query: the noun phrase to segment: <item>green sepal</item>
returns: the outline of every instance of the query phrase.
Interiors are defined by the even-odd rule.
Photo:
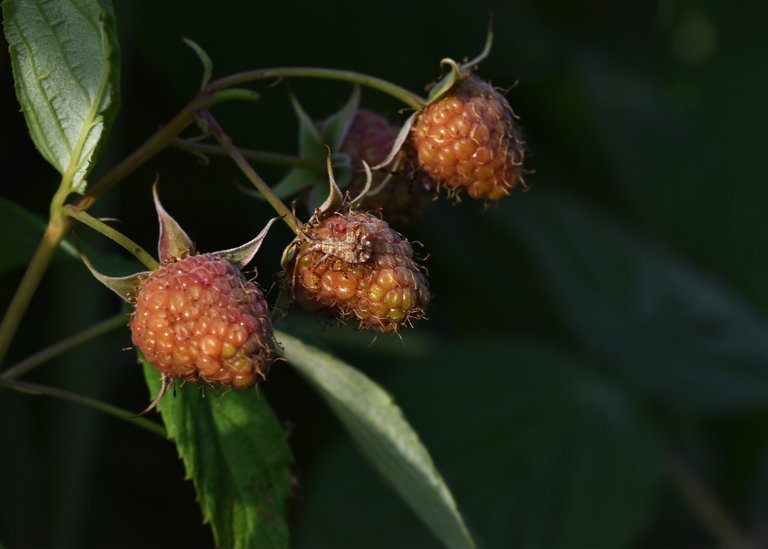
[[[474,68],[489,55],[491,50],[493,41],[492,22],[489,21],[488,31],[484,47],[480,54],[471,60],[461,64],[450,58],[445,58],[440,61],[441,67],[448,67],[449,72],[438,81],[431,89],[426,102],[425,106],[431,105],[440,99],[452,89],[456,86],[459,81],[469,75]]]
[[[324,218],[337,211],[342,205],[344,201],[344,196],[336,182],[334,177],[332,159],[330,153],[327,158],[327,163],[328,185],[329,191],[326,199],[317,209],[313,217],[320,219]]]
[[[174,259],[183,258],[195,252],[195,246],[190,238],[174,218],[169,215],[163,207],[159,199],[157,191],[157,182],[153,186],[153,198],[158,217],[160,229],[160,234],[158,242],[158,256],[161,263],[165,263]]]
[[[145,271],[122,277],[111,277],[103,274],[97,271],[85,255],[81,253],[81,259],[93,276],[108,288],[114,292],[124,300],[129,303],[134,303],[135,297],[139,287],[143,281],[151,272]]]
[[[265,227],[262,230],[254,239],[236,248],[214,252],[212,255],[219,257],[228,261],[241,269],[247,265],[251,261],[258,251],[272,225],[280,217],[276,217],[269,220]]]
[[[337,153],[341,147],[345,140],[355,115],[359,109],[360,95],[360,87],[355,85],[352,93],[343,107],[323,121],[320,127],[320,133],[323,144],[330,146],[333,153]]]
[[[201,81],[200,90],[204,90],[210,81],[212,76],[213,65],[209,55],[207,53],[201,46],[192,40],[187,38],[182,38],[183,42],[194,51],[194,52],[201,61],[203,68],[203,73]]]

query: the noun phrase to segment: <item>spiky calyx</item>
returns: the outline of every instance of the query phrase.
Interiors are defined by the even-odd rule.
[[[302,307],[341,320],[356,319],[361,329],[371,329],[390,333],[423,317],[430,296],[425,278],[414,260],[412,246],[383,220],[369,213],[347,209],[319,220],[315,219],[303,227],[301,236],[294,242],[291,258],[285,266],[293,297]]]
[[[142,352],[147,360],[169,380],[203,381],[228,387],[241,388],[252,387],[264,379],[275,357],[273,332],[266,302],[259,288],[244,277],[240,270],[226,260],[211,254],[201,254],[170,261],[149,273],[139,288],[135,302],[136,309],[130,323],[133,342]]]
[[[439,184],[445,186],[451,195],[458,196],[465,190],[473,198],[497,201],[506,196],[522,180],[525,145],[511,108],[505,97],[486,82],[469,73],[464,76],[446,93],[430,104],[416,117],[411,132],[413,163]]]
[[[395,142],[399,130],[383,116],[370,110],[360,109],[355,113],[341,147],[341,152],[349,155],[354,176],[348,186],[349,196],[356,196],[362,191],[366,183],[366,176],[361,170],[363,161],[372,166],[378,165],[386,159]],[[366,195],[359,204],[360,210],[380,210],[384,218],[389,222],[401,226],[420,216],[432,198],[429,179],[421,177],[412,177],[413,174],[404,172],[394,174],[383,187],[379,187],[387,174],[376,170],[370,187],[375,191]]]

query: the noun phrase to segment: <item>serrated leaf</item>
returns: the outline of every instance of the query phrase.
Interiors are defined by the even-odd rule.
[[[422,430],[461,504],[466,518],[485,547],[633,547],[651,520],[661,486],[660,448],[647,419],[618,387],[594,373],[583,359],[555,350],[550,342],[523,341],[501,336],[475,339],[468,337],[443,346],[429,357],[400,361],[387,382]],[[307,520],[298,528],[296,544],[300,547],[433,547],[422,528],[394,504],[393,499],[356,464],[352,453],[341,443],[320,461],[312,491],[306,498]],[[352,523],[337,524],[332,517],[350,501],[362,501]]]
[[[292,458],[283,430],[264,397],[254,390],[216,392],[207,387],[204,395],[200,385],[188,383],[167,393],[157,406],[161,414],[170,438],[175,442],[188,476],[193,482],[204,518],[212,527],[217,546],[236,548],[262,547],[267,548],[289,547],[289,534],[286,515],[292,480],[290,469]],[[145,378],[152,394],[157,394],[161,385],[158,372],[149,365],[144,364]]]
[[[670,408],[681,412],[707,414],[743,410],[751,406],[763,406],[768,398],[768,321],[721,284],[674,254],[636,236],[615,220],[567,196],[540,190],[530,194],[519,208],[497,216],[498,230],[521,242],[536,264],[545,289],[563,322],[577,342],[614,369],[627,383]]]
[[[453,548],[475,547],[475,543],[445,482],[435,467],[429,454],[391,396],[362,373],[339,360],[284,333],[277,333],[276,337],[282,346],[285,358],[316,388],[344,425],[364,455],[372,465],[446,546]]]
[[[7,0],[2,4],[5,34],[9,44],[17,97],[21,105],[30,134],[38,150],[62,175],[61,186],[72,192],[83,192],[86,187],[85,179],[95,160],[98,149],[110,127],[118,109],[119,67],[118,48],[114,15],[111,0],[61,0],[53,1]]]

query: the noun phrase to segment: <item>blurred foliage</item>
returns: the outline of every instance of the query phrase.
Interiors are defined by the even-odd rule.
[[[295,311],[277,327],[305,337],[356,365],[390,391],[418,431],[483,545],[696,547],[726,543],[728,531],[700,513],[709,500],[684,491],[666,456],[680,457],[748,538],[768,540],[768,295],[766,254],[768,193],[762,158],[767,118],[764,22],[768,7],[678,0],[563,2],[402,2],[190,3],[115,1],[123,61],[122,106],[95,175],[121,158],[173,115],[197,89],[202,67],[180,38],[193,38],[211,55],[215,77],[252,67],[314,65],[360,70],[418,91],[439,76],[440,58],[474,56],[482,46],[489,11],[494,16],[495,46],[479,73],[504,88],[527,133],[531,187],[489,210],[467,200],[455,206],[441,200],[406,235],[423,243],[434,297],[429,319],[399,339],[338,330]],[[213,543],[172,446],[143,431],[74,405],[4,391],[0,393],[0,540],[9,546],[207,547]],[[437,543],[363,462],[317,395],[290,368],[276,366],[262,390],[288,430],[296,464],[297,492],[292,504],[293,537],[299,546],[427,546]],[[234,165],[216,157],[206,167],[185,153],[169,149],[100,201],[93,214],[121,219],[121,230],[151,250],[157,230],[149,188],[158,173],[166,207],[198,238],[199,249],[227,248],[249,239],[271,214],[264,204],[241,196]],[[54,262],[11,349],[11,363],[117,311],[120,304],[75,261]],[[148,402],[141,371],[130,351],[127,329],[65,355],[28,377],[139,411]],[[44,218],[57,178],[29,141],[13,90],[6,48],[0,54],[0,155],[4,196]],[[223,105],[216,112],[238,145],[289,153],[296,148],[296,122],[283,83],[261,88],[260,103]],[[320,118],[338,109],[351,93],[348,84],[294,80],[289,85],[309,113]],[[276,227],[257,260],[261,285],[270,287],[289,233]],[[399,105],[381,94],[363,89],[362,104],[403,120]],[[0,303],[7,303],[21,275],[19,268],[0,274]],[[17,266],[26,243],[3,236],[0,243],[14,252],[8,266]],[[84,243],[110,250],[111,244],[78,229]],[[257,167],[267,181],[277,182],[285,170]]]

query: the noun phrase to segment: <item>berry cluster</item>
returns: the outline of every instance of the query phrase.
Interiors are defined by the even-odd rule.
[[[340,112],[321,122],[313,122],[295,102],[304,137],[301,160],[316,161],[317,151],[330,147],[327,181],[295,167],[276,188],[259,188],[297,235],[283,252],[283,293],[303,308],[337,321],[351,321],[364,330],[393,333],[425,317],[430,297],[427,281],[410,242],[389,225],[402,225],[421,214],[442,188],[457,199],[463,191],[476,200],[499,201],[522,181],[525,147],[516,118],[503,95],[473,74],[469,65],[459,66],[448,59],[453,69],[400,129],[378,113],[358,108],[358,91]],[[155,191],[155,204],[160,223],[159,267],[118,280],[93,273],[136,307],[130,322],[133,343],[163,376],[163,392],[172,381],[199,381],[234,388],[250,388],[264,380],[277,353],[267,302],[258,286],[240,271],[254,257],[272,222],[251,242],[231,250],[200,254],[180,226],[163,208]],[[311,218],[303,223],[282,203],[275,191],[280,185],[308,202]],[[333,156],[344,157],[351,174],[342,193],[334,178]],[[327,182],[329,191],[324,203],[314,208],[314,193]],[[215,120],[209,115],[203,126],[217,130]]]

